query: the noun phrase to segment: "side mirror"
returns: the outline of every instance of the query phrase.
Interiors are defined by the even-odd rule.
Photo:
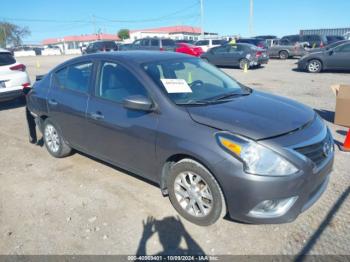
[[[148,98],[144,96],[140,95],[136,95],[134,96],[130,96],[123,100],[123,106],[128,109],[143,111],[149,111],[147,112],[153,111],[154,107],[152,101]]]
[[[330,50],[328,54],[330,55],[330,56],[334,54],[334,50]]]

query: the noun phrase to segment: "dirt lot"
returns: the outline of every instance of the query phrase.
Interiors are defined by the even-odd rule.
[[[319,201],[292,223],[275,225],[249,225],[223,220],[210,227],[198,227],[182,219],[177,220],[177,215],[167,198],[162,197],[158,188],[122,171],[78,153],[63,159],[53,159],[42,146],[29,144],[24,116],[24,108],[19,102],[0,104],[0,254],[134,254],[139,250],[146,250],[146,254],[169,253],[178,253],[182,250],[212,254],[296,254],[303,252],[314,254],[350,254],[350,180],[349,153],[341,153],[337,147],[334,170],[327,190]],[[223,69],[243,83],[256,89],[286,96],[307,104],[319,112],[326,120],[336,140],[340,142],[344,141],[346,129],[332,124],[335,100],[329,86],[334,83],[350,83],[350,73],[324,73],[315,75],[293,71],[295,60],[282,61],[272,60],[266,67],[244,73],[237,69]],[[38,74],[44,73],[60,62],[71,57],[53,57],[21,58],[20,61],[26,64],[32,80]],[[151,223],[155,224],[155,234],[148,230]]]

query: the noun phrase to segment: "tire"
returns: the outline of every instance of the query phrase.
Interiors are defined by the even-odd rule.
[[[60,158],[67,156],[71,153],[71,148],[64,140],[61,133],[54,123],[48,119],[47,118],[44,122],[43,133],[43,138],[46,148],[48,151],[53,157]]]
[[[320,60],[314,59],[312,60],[310,60],[307,65],[306,70],[310,73],[320,73],[322,70],[322,62]]]
[[[241,59],[239,62],[239,68],[243,70],[244,70],[245,65],[247,65],[247,67],[248,71],[250,67],[249,62],[247,59]]]
[[[223,193],[218,183],[212,174],[201,164],[191,159],[183,159],[175,164],[171,167],[169,176],[167,180],[167,186],[169,194],[169,198],[173,206],[180,215],[191,222],[200,226],[207,226],[213,224],[221,217],[226,216],[226,206]]]
[[[280,51],[279,53],[279,57],[281,60],[285,60],[289,58],[289,53],[286,51]]]

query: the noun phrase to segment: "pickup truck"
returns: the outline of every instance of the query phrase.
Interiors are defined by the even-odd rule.
[[[305,43],[298,43],[292,44],[290,41],[286,40],[275,39],[271,42],[271,46],[267,50],[269,57],[276,57],[282,59],[288,59],[288,58],[297,56],[300,57],[306,54],[307,52],[305,48],[308,45]]]

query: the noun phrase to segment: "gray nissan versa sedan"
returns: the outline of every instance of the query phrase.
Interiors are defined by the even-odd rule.
[[[204,226],[212,224],[228,213],[232,219],[252,223],[279,223],[291,221],[308,208],[319,198],[326,188],[334,157],[332,136],[324,123],[312,109],[289,99],[253,90],[240,84],[215,67],[197,58],[173,52],[139,51],[126,51],[89,55],[75,58],[56,67],[35,84],[27,96],[27,118],[31,131],[34,121],[41,130],[47,150],[55,157],[66,157],[73,148],[129,171],[159,184],[163,194],[168,195],[173,206],[183,217],[196,224]]]

